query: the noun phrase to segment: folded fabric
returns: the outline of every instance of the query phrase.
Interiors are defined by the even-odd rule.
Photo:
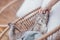
[[[22,40],[34,40],[40,37],[41,37],[42,34],[40,32],[34,31],[29,31],[25,32],[21,39]]]

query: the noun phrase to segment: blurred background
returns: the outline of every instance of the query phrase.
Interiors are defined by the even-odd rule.
[[[19,7],[20,7],[24,0],[18,0],[15,2],[4,10],[4,11],[0,13],[0,34],[3,32],[4,32],[7,27],[6,25],[10,22],[11,22],[16,19],[16,13]],[[15,0],[0,0],[0,12],[2,8],[3,8],[8,4],[13,1]],[[0,40],[4,40],[9,40],[8,35],[7,33],[9,32],[7,32],[3,37],[2,39],[1,38],[1,36],[0,36]]]

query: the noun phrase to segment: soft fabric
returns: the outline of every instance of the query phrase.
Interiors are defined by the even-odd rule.
[[[47,6],[47,4],[52,0],[43,0],[43,2],[41,6],[43,8]]]
[[[21,7],[19,9],[16,14],[16,16],[21,18],[30,12],[37,8],[41,6],[43,0],[25,0]]]
[[[47,32],[53,31],[52,30],[60,25],[60,1],[56,4],[55,5],[52,9],[50,14],[49,21],[47,27],[48,25],[48,31]],[[48,38],[50,40],[58,40],[58,39],[56,39],[60,37],[60,32],[59,34],[60,31],[58,31],[58,32]],[[59,39],[59,40],[60,40],[60,39]]]
[[[25,32],[21,39],[22,40],[35,40],[39,38],[39,36],[40,38],[42,34],[40,32],[34,31],[28,31],[26,32]]]

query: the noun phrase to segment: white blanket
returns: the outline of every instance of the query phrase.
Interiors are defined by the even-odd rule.
[[[41,6],[43,0],[25,0],[21,7],[21,9],[20,7],[16,15],[17,16],[21,18],[30,12],[37,8]]]
[[[60,24],[60,2],[58,2],[52,9],[50,15],[49,21],[48,24],[48,31],[46,32],[49,32],[54,29],[54,28],[59,26]],[[58,32],[56,33],[48,39],[51,40],[56,40],[58,36],[57,34],[59,34],[60,36],[60,33]]]

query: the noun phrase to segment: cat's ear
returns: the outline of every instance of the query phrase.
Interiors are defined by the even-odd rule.
[[[9,26],[14,25],[13,23],[8,23]]]
[[[8,23],[9,27],[11,23]]]
[[[13,23],[12,23],[8,23],[8,25],[10,28],[15,26],[14,25]]]

